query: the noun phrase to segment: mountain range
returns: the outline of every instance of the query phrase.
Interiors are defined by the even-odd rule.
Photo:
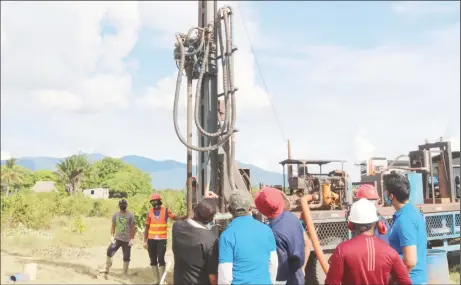
[[[146,157],[133,155],[128,155],[120,158],[125,162],[133,165],[141,170],[150,174],[152,179],[152,184],[155,189],[176,189],[181,190],[185,188],[186,164],[173,160],[154,160]],[[252,185],[257,185],[262,182],[269,185],[280,184],[284,181],[282,174],[265,170],[254,165],[237,162],[240,167],[250,169],[250,176]],[[56,164],[64,158],[46,157],[23,157],[17,159],[17,164],[21,166],[34,171],[39,170],[55,170]],[[95,153],[91,154],[86,154],[90,162],[92,162],[103,159],[105,155]],[[193,173],[196,174],[195,166],[193,166]],[[1,166],[7,161],[2,160]]]

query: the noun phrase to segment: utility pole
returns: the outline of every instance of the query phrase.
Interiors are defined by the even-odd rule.
[[[210,60],[206,72],[203,79],[201,94],[196,94],[196,96],[201,96],[200,117],[200,122],[204,129],[211,133],[217,132],[218,128],[218,104],[217,59],[216,36],[212,42]],[[216,191],[218,184],[218,150],[207,152],[198,152],[197,163],[197,177],[199,190],[195,192],[197,201],[200,201],[205,193],[209,191]],[[217,1],[204,1],[198,0],[198,26],[205,29],[209,23],[215,23],[217,11]],[[208,137],[198,132],[198,147],[205,147],[216,143],[216,138]],[[216,35],[216,27],[213,34]]]

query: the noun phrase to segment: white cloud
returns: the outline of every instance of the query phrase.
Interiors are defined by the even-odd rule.
[[[35,155],[61,156],[74,153],[79,149],[117,156],[136,154],[159,159],[185,160],[186,152],[174,133],[171,114],[176,74],[168,74],[150,86],[140,86],[147,91],[139,101],[135,99],[130,71],[136,70],[137,61],[125,62],[126,57],[137,42],[141,24],[156,30],[160,35],[152,39],[156,48],[172,50],[176,32],[185,32],[197,22],[196,2],[94,2],[42,2],[2,3],[2,111],[2,147],[18,156]],[[265,72],[266,80],[271,72],[285,75],[270,82],[271,90],[284,90],[274,94],[276,107],[286,134],[293,141],[293,156],[298,158],[359,160],[371,155],[385,155],[391,157],[414,149],[426,139],[435,140],[441,136],[459,139],[459,78],[459,24],[427,33],[426,43],[417,45],[387,45],[358,50],[337,46],[321,46],[305,45],[302,50],[286,52],[289,47],[304,45],[299,39],[295,42],[284,35],[267,35],[279,44],[285,54],[301,56],[281,59],[271,55],[270,62],[277,65]],[[267,169],[281,170],[277,162],[286,158],[286,145],[280,135],[265,92],[257,82],[258,77],[251,50],[238,10],[234,7],[236,56],[235,67],[238,118],[237,159],[247,163],[254,163]],[[247,3],[242,3],[251,38],[256,47],[267,42],[255,10]],[[100,38],[100,23],[103,18],[117,27],[117,34]],[[180,107],[180,127],[184,130],[186,87],[184,77]],[[149,56],[157,57],[153,51]]]
[[[40,102],[48,106],[52,109],[56,108],[67,111],[76,111],[81,109],[83,104],[81,99],[77,96],[67,91],[62,91],[62,92],[54,90],[41,90],[37,92],[37,96]]]
[[[41,93],[39,102],[49,105],[51,100],[60,102],[53,105],[64,110],[75,110],[77,105],[81,111],[126,107],[131,91],[131,80],[123,60],[136,43],[140,26],[140,21],[137,3],[129,2],[75,2],[31,3],[12,2],[2,4],[2,36],[4,29],[8,37],[8,49],[2,48],[2,97],[12,97],[23,96],[27,93]],[[117,30],[116,35],[110,35],[100,38],[100,24],[103,19],[112,24]],[[62,99],[58,94],[62,94],[67,99]],[[70,94],[76,98],[70,99]]]
[[[460,151],[460,138],[459,136],[457,137],[453,137],[449,138],[449,140],[451,143],[452,152],[453,151]]]
[[[459,13],[459,1],[400,1],[392,4],[393,11],[399,14],[410,15],[418,15],[418,16],[430,14],[436,14]]]
[[[362,129],[357,135],[355,139],[355,158],[357,161],[361,161],[369,159],[371,157],[375,156],[376,147],[372,144],[372,143],[366,136],[366,131]]]
[[[0,30],[1,36],[1,46],[3,49],[4,44],[6,44],[6,33],[4,31],[3,24],[1,27],[1,32]]]
[[[451,130],[459,130],[460,106],[459,23],[446,28],[428,32],[424,43],[416,45],[393,45],[379,46],[367,49],[352,49],[341,47],[307,45],[304,49],[297,51],[298,58],[289,58],[288,65],[284,58],[278,60],[271,57],[268,61],[277,64],[272,68],[282,68],[292,76],[298,77],[291,82],[283,82],[287,92],[293,94],[304,94],[281,102],[277,106],[284,117],[285,126],[289,126],[288,122],[295,126],[288,129],[287,134],[297,144],[307,145],[302,151],[304,157],[322,157],[336,155],[346,159],[353,159],[352,152],[357,154],[354,136],[359,126],[367,131],[367,140],[373,142],[371,146],[363,146],[363,151],[375,149],[375,155],[384,155],[390,157],[413,150],[427,138],[433,140],[443,136],[449,124]],[[295,124],[301,120],[302,113],[305,131],[301,131],[301,123]],[[297,84],[297,89],[288,88],[293,83]],[[361,145],[369,144],[361,138]],[[450,133],[445,138],[454,135]]]
[[[232,7],[236,21],[234,21],[234,43],[238,49],[234,57],[234,77],[235,85],[239,90],[236,94],[239,111],[259,109],[269,106],[268,96],[264,90],[256,84],[256,71],[250,43],[247,38],[245,28],[240,18],[239,9],[234,2],[227,2],[221,1],[218,4],[220,8],[227,5]],[[158,37],[156,45],[172,48],[175,41],[174,34],[178,32],[182,33],[186,33],[190,27],[197,26],[198,22],[197,13],[189,12],[197,9],[197,3],[192,1],[186,2],[162,2],[142,2],[141,14],[145,24],[150,27],[160,32],[162,36]],[[141,99],[142,102],[147,102],[153,106],[158,107],[162,106],[171,109],[173,104],[173,98],[176,82],[176,73],[160,80],[155,87],[150,86],[145,94],[146,98]],[[257,38],[259,32],[256,23],[252,22],[251,19],[245,19],[248,31],[252,39]],[[181,91],[183,99],[186,95],[186,78],[184,77],[182,82]],[[218,76],[218,93],[222,93],[222,76]],[[252,15],[251,8],[241,3],[239,7],[244,7],[246,14]],[[173,22],[166,18],[172,18],[171,11],[175,14],[173,18],[178,20]],[[182,9],[175,9],[176,5],[181,5]],[[221,64],[217,63],[221,75]],[[194,79],[194,95],[195,91],[196,82]],[[156,18],[151,14],[155,12]]]
[[[1,160],[7,160],[11,158],[11,157],[10,153],[7,152],[2,150],[1,153]]]

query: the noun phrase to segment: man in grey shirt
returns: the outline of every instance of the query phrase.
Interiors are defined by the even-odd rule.
[[[112,265],[112,258],[121,246],[122,249],[124,265],[123,266],[123,271],[124,275],[127,275],[130,260],[131,250],[131,246],[133,245],[135,233],[135,229],[134,216],[127,210],[127,201],[123,199],[119,201],[119,205],[120,211],[116,212],[112,217],[111,238],[111,243],[107,250],[107,254],[106,267],[104,273],[106,278]]]

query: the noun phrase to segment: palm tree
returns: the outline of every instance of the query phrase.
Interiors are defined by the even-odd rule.
[[[76,154],[78,155],[73,155],[65,159],[57,164],[57,171],[56,173],[66,188],[66,190],[71,196],[80,190],[80,185],[82,181],[85,171],[89,168],[89,163],[85,155],[81,154]]]
[[[16,164],[17,160],[14,158],[10,158],[12,159],[7,160],[5,165],[1,167],[1,181],[4,186],[5,184],[6,190],[6,195],[8,196],[10,192],[10,187],[14,189],[16,193],[17,191],[19,186],[22,181],[23,181],[24,177],[24,172],[22,168]]]

